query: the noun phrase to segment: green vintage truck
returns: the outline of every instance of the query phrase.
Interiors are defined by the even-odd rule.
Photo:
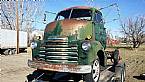
[[[31,74],[27,76],[29,82],[37,82],[41,81],[56,82],[62,81],[69,82],[77,82],[81,81],[90,82],[106,82],[110,81],[113,82],[115,81],[124,82],[125,78],[125,63],[121,62],[119,54],[119,50],[111,51],[105,51],[106,47],[106,28],[104,28],[104,23],[102,18],[102,14],[100,11],[93,7],[81,6],[75,6],[77,7],[73,7],[65,9],[59,12],[56,17],[54,21],[48,24],[47,25],[44,32],[44,37],[41,41],[39,37],[37,39],[33,41],[31,46],[32,48],[32,60],[28,60],[28,65],[29,67],[37,69]],[[111,65],[107,63],[108,59],[112,60],[111,61]]]

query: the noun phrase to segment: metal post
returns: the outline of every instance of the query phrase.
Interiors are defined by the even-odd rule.
[[[16,51],[18,55],[19,53],[19,22],[18,9],[18,0],[16,0],[16,28],[17,36],[17,40]]]

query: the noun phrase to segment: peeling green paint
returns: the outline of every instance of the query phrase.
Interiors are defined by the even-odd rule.
[[[84,27],[79,29],[78,32],[78,39],[80,40],[84,40],[84,39],[88,37],[86,36],[90,36],[88,35],[93,36],[93,34],[92,23],[90,22]]]

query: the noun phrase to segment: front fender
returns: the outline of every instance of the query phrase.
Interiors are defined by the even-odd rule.
[[[103,46],[99,43],[101,42],[95,41],[91,41],[91,47],[88,53],[88,64],[92,64],[95,59],[98,59],[98,56],[97,55],[98,51],[103,49]]]

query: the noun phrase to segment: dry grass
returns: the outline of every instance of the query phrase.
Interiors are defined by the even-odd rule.
[[[134,76],[138,76],[142,73],[145,73],[145,45],[141,45],[143,46],[140,46],[140,48],[134,49],[126,47],[124,48],[121,47],[121,48],[118,47],[120,51],[120,53],[122,56],[122,60],[126,62],[126,82],[145,82],[145,80],[140,80],[136,78],[134,78]]]

